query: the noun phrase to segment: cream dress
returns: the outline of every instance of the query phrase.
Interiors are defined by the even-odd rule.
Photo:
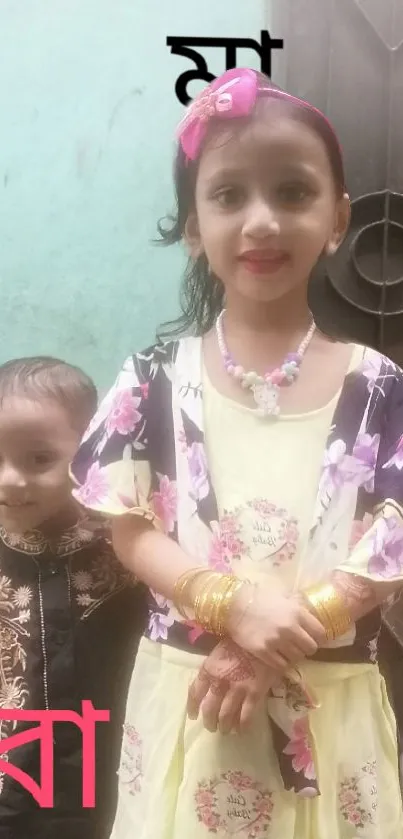
[[[227,837],[289,839],[400,839],[403,835],[398,783],[395,726],[384,683],[375,665],[312,663],[304,665],[303,676],[321,706],[310,717],[322,795],[308,800],[284,790],[265,712],[256,715],[251,732],[244,736],[212,734],[204,729],[201,721],[188,721],[185,712],[188,688],[204,658],[144,639],[141,644],[128,699],[120,778],[119,806],[111,839],[223,839]],[[205,374],[204,381],[205,434],[208,458],[221,521],[225,521],[235,573],[249,578],[264,575],[290,592],[298,583],[299,558],[306,545],[322,460],[336,399],[323,409],[302,415],[284,417],[268,430],[249,409],[227,399],[214,391]],[[295,761],[305,761],[303,736],[295,742]]]
[[[129,359],[89,428],[71,472],[78,486],[76,497],[87,507],[109,514],[129,513],[146,516],[173,538],[195,559],[195,563],[219,567],[223,560],[238,576],[264,577],[288,591],[327,577],[335,567],[375,579],[403,580],[402,476],[403,374],[388,358],[358,346],[341,392],[323,409],[266,424],[252,411],[217,394],[203,371],[201,339],[183,339],[166,346],[152,348]],[[186,714],[188,689],[203,661],[196,631],[193,640],[171,605],[151,592],[150,623],[139,650],[128,695],[119,777],[119,801],[111,839],[262,839],[403,839],[403,824],[398,775],[395,722],[376,662],[376,631],[358,643],[358,631],[338,641],[343,662],[349,650],[358,650],[356,663],[308,662],[301,667],[302,678],[318,707],[300,713],[288,698],[269,697],[246,735],[209,733],[200,720],[190,721]],[[316,782],[320,795],[305,798],[284,782],[283,757],[295,775]],[[383,502],[380,515],[374,519],[367,512],[379,496]]]

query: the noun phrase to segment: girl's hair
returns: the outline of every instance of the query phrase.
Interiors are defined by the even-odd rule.
[[[21,396],[36,400],[44,399],[57,401],[66,411],[70,415],[72,427],[82,434],[97,410],[97,390],[91,379],[80,369],[61,360],[46,356],[15,359],[9,361],[0,366],[0,408],[3,401],[11,396]]]
[[[211,328],[223,306],[224,298],[224,285],[210,270],[206,257],[203,253],[197,259],[189,258],[184,274],[180,291],[180,306],[182,314],[178,319],[164,324],[159,333],[159,337],[175,336],[190,332],[200,336]],[[322,114],[307,103],[292,98],[288,99],[281,97],[282,90],[263,74],[256,72],[258,83],[258,104],[266,97],[270,97],[270,90],[280,92],[280,100],[287,103],[291,116],[311,128],[320,136],[326,147],[338,197],[342,196],[346,190],[343,160],[338,140],[330,124]],[[194,209],[195,191],[199,160],[188,161],[179,142],[174,165],[174,182],[176,202],[176,212],[158,222],[159,244],[170,245],[180,242],[183,238],[188,217]],[[209,120],[208,137],[218,128],[222,128],[222,120],[213,117]]]

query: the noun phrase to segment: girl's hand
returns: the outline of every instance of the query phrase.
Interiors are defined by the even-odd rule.
[[[238,647],[230,639],[219,643],[202,665],[198,675],[189,688],[187,709],[190,719],[197,719],[201,710],[205,728],[212,732],[219,730],[224,735],[234,730],[240,732],[244,731],[260,703],[265,699],[270,689],[281,682],[281,675]]]
[[[318,648],[326,643],[326,633],[320,621],[313,616],[299,595],[287,596],[266,586],[245,585],[235,598],[231,608],[227,625],[227,630],[234,642],[270,667],[282,670],[317,652]]]

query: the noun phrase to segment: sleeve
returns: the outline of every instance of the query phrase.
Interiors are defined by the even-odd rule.
[[[101,403],[84,436],[77,454],[70,467],[70,474],[74,484],[73,496],[83,507],[109,517],[130,514],[142,516],[158,526],[159,522],[152,505],[152,476],[149,458],[147,434],[147,402],[149,383],[138,356],[134,356],[127,359],[113,386]]]
[[[380,441],[374,479],[374,504],[371,516],[367,515],[363,517],[369,519],[369,525],[350,553],[347,563],[343,564],[339,569],[379,582],[403,582],[403,371],[397,370],[395,381],[387,398],[382,414],[382,421],[380,425]]]

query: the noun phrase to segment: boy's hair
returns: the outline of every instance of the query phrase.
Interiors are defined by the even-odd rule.
[[[73,427],[83,433],[96,411],[98,399],[96,387],[93,382],[81,369],[56,358],[44,356],[13,359],[0,366],[0,408],[3,401],[10,396],[23,396],[34,399],[52,399],[62,405],[70,416]]]

